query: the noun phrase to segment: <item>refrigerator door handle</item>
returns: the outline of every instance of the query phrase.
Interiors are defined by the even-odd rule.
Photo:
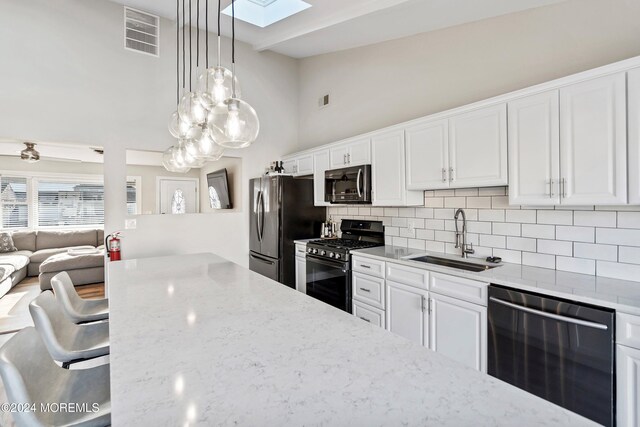
[[[260,227],[260,241],[264,240],[263,239],[264,233],[264,219],[265,215],[264,202],[264,194],[261,190],[260,197],[260,222],[261,220]]]
[[[257,206],[256,225],[257,229],[258,239],[260,241],[262,240],[261,221],[261,207],[262,191],[258,191],[257,202]]]

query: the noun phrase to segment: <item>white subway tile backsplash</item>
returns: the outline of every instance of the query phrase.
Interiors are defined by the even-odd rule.
[[[618,257],[618,247],[613,245],[608,245],[574,242],[574,256],[578,258],[586,258],[598,260],[612,261],[616,261]]]
[[[565,241],[553,240],[538,239],[537,244],[537,252],[542,253],[558,255],[572,256],[573,252],[573,243]]]
[[[530,266],[546,268],[555,269],[555,256],[553,255],[534,253],[526,252],[522,252],[522,264]]]
[[[592,211],[574,211],[574,225],[579,226],[611,227],[616,227],[616,212]]]
[[[507,237],[506,244],[507,249],[510,249],[520,251],[536,252],[537,247],[536,245],[538,240],[531,238],[513,237],[509,236],[511,237]]]
[[[580,207],[558,206],[527,206],[509,205],[507,187],[432,190],[424,192],[424,207],[331,206],[327,210],[327,215],[338,221],[352,217],[381,220],[386,227],[385,243],[432,252],[444,252],[460,256],[460,248],[455,248],[455,230],[454,213],[457,208],[464,208],[467,220],[467,242],[473,244],[475,251],[474,257],[500,256],[505,262],[555,269],[562,271],[605,276],[629,280],[640,280],[640,206],[588,206]]]
[[[497,235],[514,236],[521,236],[521,224],[511,223],[495,223],[494,221],[492,228],[492,233]]]
[[[595,229],[592,227],[561,226],[560,226],[556,227],[556,240],[562,240],[593,243],[595,240]]]
[[[558,256],[556,259],[556,269],[559,270],[578,273],[585,274],[594,275],[596,268],[596,261],[594,260],[575,258],[562,256]]]
[[[538,211],[537,218],[537,223],[540,224],[570,225],[572,225],[573,217],[573,211],[564,211],[548,210],[544,211],[540,210],[542,211]]]
[[[522,223],[521,232],[522,237],[540,238],[553,239],[555,238],[555,226],[549,225],[523,224]]]
[[[536,223],[536,210],[516,210],[510,209],[506,211],[506,222],[523,223]]]

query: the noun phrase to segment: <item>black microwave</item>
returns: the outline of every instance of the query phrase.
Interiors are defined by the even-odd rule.
[[[334,204],[371,204],[371,165],[363,165],[345,168],[329,170],[325,171],[325,201]]]

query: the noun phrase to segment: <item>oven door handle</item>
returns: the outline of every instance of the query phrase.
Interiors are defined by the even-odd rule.
[[[608,326],[604,324],[568,317],[546,312],[539,310],[526,307],[499,299],[494,297],[490,297],[489,300],[502,305],[521,311],[553,319],[559,321],[565,322],[602,330],[607,330]]]
[[[307,255],[305,260],[315,263],[330,267],[339,268],[344,272],[345,272],[349,270],[345,267],[347,263],[337,263],[329,261],[324,260],[324,259],[308,255]]]

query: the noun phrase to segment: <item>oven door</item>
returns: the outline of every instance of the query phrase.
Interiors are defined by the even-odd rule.
[[[348,262],[331,261],[313,256],[307,254],[306,259],[306,294],[335,307],[350,313],[352,312],[351,299],[351,275]]]

